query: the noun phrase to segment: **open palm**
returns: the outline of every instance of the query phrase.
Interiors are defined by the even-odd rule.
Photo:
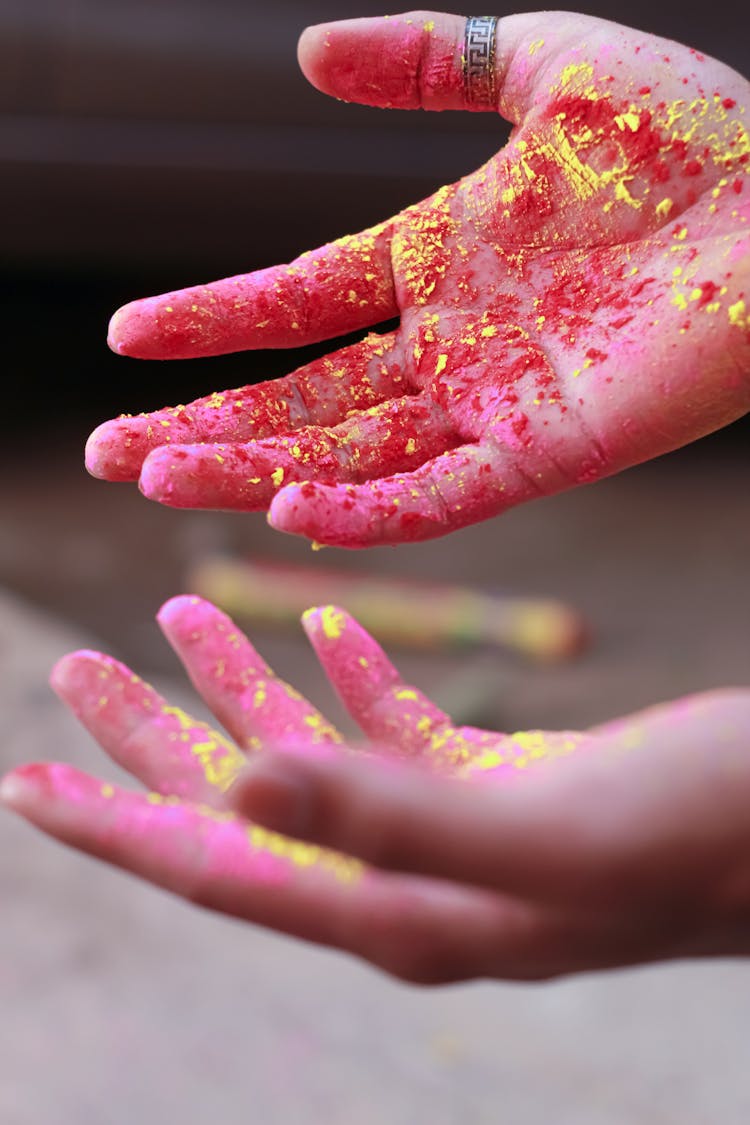
[[[114,314],[109,341],[118,352],[144,358],[177,358],[311,343],[401,316],[397,331],[368,337],[275,381],[209,396],[190,405],[104,423],[88,441],[89,471],[111,480],[136,480],[147,496],[173,506],[270,511],[272,525],[328,544],[353,547],[427,539],[497,514],[521,502],[595,480],[685,444],[736,419],[750,408],[750,143],[746,127],[749,83],[727,67],[678,44],[580,14],[559,12],[516,15],[498,21],[491,105],[469,105],[462,72],[465,19],[434,12],[311,27],[300,40],[300,65],[314,84],[336,96],[388,107],[495,108],[514,125],[508,145],[480,169],[374,229],[337,241],[284,266],[136,302]]]
[[[748,953],[750,866],[748,835],[750,691],[734,689],[680,699],[581,733],[528,731],[506,734],[458,726],[419,690],[405,683],[375,641],[348,614],[332,606],[308,611],[304,626],[331,682],[368,740],[363,748],[349,748],[320,712],[274,674],[229,618],[201,598],[178,597],[164,605],[158,620],[199,692],[227,735],[170,704],[122,664],[100,653],[81,651],[64,656],[53,672],[52,685],[112,758],[147,787],[139,793],[52,761],[21,766],[2,779],[5,803],[52,836],[207,908],[355,954],[403,978],[431,983],[480,976],[526,979],[676,957]]]
[[[500,780],[545,761],[568,755],[587,739],[573,732],[522,732],[512,736],[454,725],[449,717],[417,689],[405,683],[377,643],[345,611],[331,606],[310,610],[304,617],[305,630],[330,680],[368,741],[353,752],[330,722],[291,686],[276,675],[230,618],[200,597],[173,598],[159,611],[159,624],[220,727],[203,722],[166,700],[126,666],[105,654],[83,649],[63,657],[52,672],[51,685],[112,759],[147,788],[139,792],[92,776],[58,761],[21,766],[3,779],[5,801],[47,833],[201,905],[310,940],[343,947],[397,971],[398,947],[377,937],[400,928],[406,900],[415,902],[414,930],[435,927],[436,953],[440,957],[442,927],[449,946],[462,942],[461,929],[482,917],[483,894],[460,887],[438,891],[429,880],[400,879],[366,866],[347,855],[280,834],[233,812],[228,798],[247,763],[285,744],[317,760],[328,756],[336,745],[343,754],[409,761],[438,776],[486,775]],[[380,918],[378,932],[367,919]]]

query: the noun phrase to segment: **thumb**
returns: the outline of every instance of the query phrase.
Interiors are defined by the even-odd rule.
[[[605,28],[611,37],[613,24],[570,12],[535,12],[504,17],[466,17],[437,12],[417,11],[398,15],[345,20],[311,26],[303,32],[298,45],[298,60],[303,73],[318,90],[342,100],[386,108],[445,110],[499,111],[511,120],[518,120],[532,102],[537,79],[552,59],[589,36],[599,39]]]

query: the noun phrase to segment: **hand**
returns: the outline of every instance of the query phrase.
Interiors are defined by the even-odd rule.
[[[335,97],[386,107],[497,110],[514,125],[509,143],[477,171],[379,226],[303,255],[291,264],[135,302],[114,314],[109,344],[123,355],[167,359],[309,344],[401,316],[396,332],[372,334],[279,380],[208,396],[190,405],[106,422],[88,440],[87,465],[92,474],[111,480],[137,480],[146,496],[172,506],[268,511],[273,527],[350,548],[426,539],[501,513],[515,504],[598,479],[681,446],[738,418],[750,408],[750,144],[747,131],[748,82],[725,66],[681,45],[582,14],[545,12],[510,16],[497,22],[495,67],[484,104],[469,104],[461,66],[466,20],[437,12],[345,21],[309,28],[299,42],[300,65],[313,84]]]
[[[230,620],[205,601],[184,597],[167,602],[158,619],[199,692],[235,742],[171,707],[128,669],[102,654],[80,652],[64,657],[53,672],[52,685],[113,758],[153,790],[146,794],[128,791],[61,764],[34,764],[14,770],[2,781],[4,802],[53,836],[204,906],[353,953],[407,980],[431,983],[479,977],[529,979],[677,957],[750,953],[750,755],[750,692],[736,690],[691,697],[589,731],[503,735],[454,725],[417,690],[404,684],[375,642],[347,614],[331,607],[309,611],[303,625],[335,689],[370,741],[367,748],[352,752],[317,711],[271,672]]]

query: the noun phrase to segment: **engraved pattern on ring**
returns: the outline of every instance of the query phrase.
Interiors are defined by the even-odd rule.
[[[474,17],[467,19],[466,25],[463,64],[464,87],[467,100],[471,105],[496,107],[495,92],[495,57],[497,17]]]

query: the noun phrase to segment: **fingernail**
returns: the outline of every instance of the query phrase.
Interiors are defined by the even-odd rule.
[[[38,787],[39,781],[44,779],[44,769],[35,763],[18,766],[0,779],[0,802],[8,808],[19,812],[25,807],[28,798]]]
[[[24,788],[22,782],[12,775],[2,779],[0,782],[0,801],[5,805],[11,809],[15,807],[21,797]]]
[[[227,797],[244,815],[270,829],[292,835],[304,833],[311,821],[312,801],[310,787],[306,780],[299,776],[296,765],[270,754],[260,756],[244,773],[234,801],[232,791],[228,792]]]

